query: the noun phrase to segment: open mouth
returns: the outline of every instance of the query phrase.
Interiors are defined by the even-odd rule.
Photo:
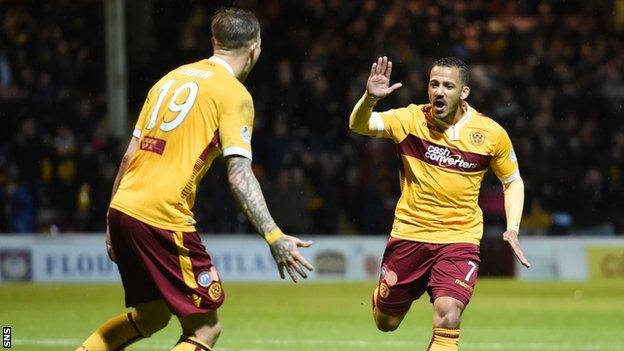
[[[444,113],[446,105],[444,101],[442,100],[436,100],[434,104],[435,113],[438,114]]]

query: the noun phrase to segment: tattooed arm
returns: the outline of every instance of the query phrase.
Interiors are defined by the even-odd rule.
[[[284,268],[293,280],[297,282],[297,272],[303,279],[307,277],[304,267],[311,271],[314,267],[298,252],[298,247],[309,247],[312,243],[308,241],[303,241],[295,237],[282,234],[269,212],[259,184],[252,171],[250,159],[233,154],[225,159],[229,184],[232,194],[248,218],[256,229],[268,242],[282,278],[285,278]]]

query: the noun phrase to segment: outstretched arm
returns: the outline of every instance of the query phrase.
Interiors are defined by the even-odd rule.
[[[293,280],[297,282],[297,272],[303,279],[307,277],[304,267],[312,272],[313,266],[298,252],[298,247],[309,247],[312,243],[308,241],[303,241],[295,237],[284,235],[278,227],[269,212],[259,184],[252,171],[250,159],[235,155],[225,158],[227,168],[228,180],[232,194],[248,218],[256,229],[265,239],[270,246],[272,254],[277,264],[281,277],[284,278],[284,268]]]
[[[349,121],[349,126],[351,130],[359,134],[370,136],[375,136],[378,132],[378,126],[379,122],[375,118],[371,118],[373,108],[378,100],[388,95],[403,85],[400,83],[396,83],[389,87],[390,78],[392,70],[392,62],[387,59],[389,58],[385,57],[379,57],[377,61],[372,64],[370,74],[367,82],[365,95],[358,101],[351,114]]]
[[[519,226],[522,215],[524,199],[524,184],[522,178],[518,178],[513,181],[504,185],[505,213],[506,212],[507,229],[503,234],[503,240],[509,243],[517,258],[525,267],[529,268],[531,265],[524,255],[518,239]]]

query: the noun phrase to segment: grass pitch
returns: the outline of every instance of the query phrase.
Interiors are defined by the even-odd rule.
[[[225,284],[226,302],[220,310],[220,316],[224,329],[215,351],[281,351],[426,350],[431,334],[431,306],[425,297],[415,303],[398,331],[385,334],[376,330],[371,317],[370,298],[375,282],[360,283],[246,284]],[[624,350],[624,283],[529,283],[506,280],[479,279],[474,297],[463,317],[460,346],[461,351],[486,351],[490,350],[523,351],[544,350],[589,351]],[[0,284],[0,325],[12,327],[13,350],[73,350],[104,320],[124,311],[121,286],[103,285]],[[169,350],[181,331],[174,317],[168,327],[150,338],[131,346],[128,350]]]

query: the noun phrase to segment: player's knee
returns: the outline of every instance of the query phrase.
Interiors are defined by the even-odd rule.
[[[180,318],[184,336],[193,336],[205,343],[209,345],[213,345],[221,333],[222,327],[217,317],[216,312],[214,312],[203,314],[195,314]]]
[[[220,322],[210,325],[203,325],[195,329],[192,333],[188,333],[187,335],[192,335],[197,338],[204,343],[212,347],[215,344],[221,333],[222,329]]]
[[[436,309],[435,315],[434,326],[444,328],[458,328],[460,324],[461,314],[461,309],[457,308],[450,308],[446,309]]]
[[[171,317],[171,313],[163,314],[157,314],[150,318],[144,319],[140,325],[141,329],[148,334],[145,336],[150,336],[160,330],[167,326]]]
[[[132,311],[132,316],[141,333],[146,337],[148,337],[167,326],[171,317],[171,313],[164,304],[153,303],[151,304],[139,306]]]
[[[464,303],[454,298],[445,296],[436,299],[434,302],[434,327],[449,328],[453,329],[459,327],[462,313],[465,307]]]
[[[216,340],[220,335],[222,330],[222,326],[220,322],[217,322],[216,324],[209,327],[207,331],[207,337],[211,339],[212,340]]]
[[[380,331],[385,332],[389,332],[393,331],[397,329],[401,323],[402,319],[400,317],[396,316],[387,315],[377,311],[374,314],[374,319],[377,327]]]
[[[383,332],[391,332],[396,330],[399,326],[401,322],[396,320],[376,320],[376,325],[378,329],[379,330]]]

